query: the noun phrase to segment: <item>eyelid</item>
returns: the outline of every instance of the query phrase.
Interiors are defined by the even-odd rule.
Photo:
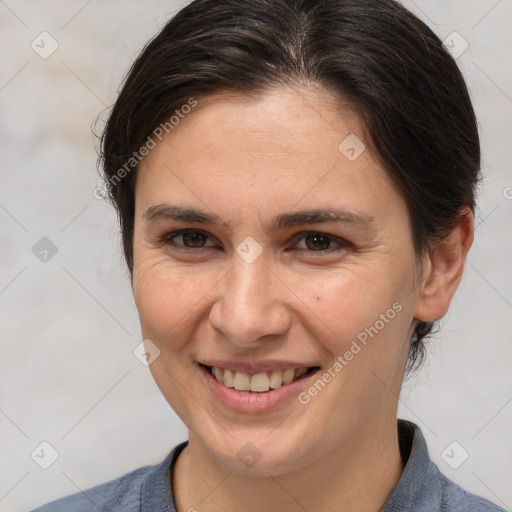
[[[170,232],[164,235],[161,240],[163,244],[171,243],[172,239],[177,237],[186,233],[197,233],[203,235],[207,238],[212,239],[213,237],[208,233],[198,229],[192,228],[185,228]],[[187,247],[183,245],[176,244],[177,247],[185,250],[189,250],[208,249],[214,246],[208,246],[195,248],[191,247]]]
[[[331,247],[324,250],[313,250],[301,248],[297,249],[292,247],[288,249],[295,251],[299,251],[317,255],[328,254],[339,251],[351,246],[349,242],[339,237],[320,231],[310,230],[296,233],[292,239],[293,245],[297,244],[300,240],[304,239],[308,236],[315,235],[321,235],[338,244],[338,248]],[[208,233],[196,228],[185,228],[167,233],[162,238],[162,243],[165,245],[171,243],[172,239],[177,237],[185,233],[198,233],[210,239],[215,238]],[[200,250],[209,250],[216,247],[215,246],[193,247],[189,247],[175,243],[174,247],[180,250],[189,252],[192,251],[196,252]]]
[[[295,249],[291,248],[291,250],[298,250],[309,253],[316,254],[329,254],[336,251],[340,250],[345,249],[351,245],[349,242],[341,238],[322,231],[317,231],[312,230],[308,231],[297,233],[293,239],[294,244],[308,236],[315,235],[319,235],[323,236],[327,238],[332,242],[336,242],[339,246],[337,249],[332,247],[324,250],[320,250],[316,251],[308,249]]]

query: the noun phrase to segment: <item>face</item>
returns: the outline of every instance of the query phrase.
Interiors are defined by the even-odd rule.
[[[396,407],[417,301],[417,267],[406,204],[384,170],[371,155],[368,142],[363,153],[364,131],[356,111],[318,89],[279,89],[254,98],[230,94],[218,95],[198,104],[145,158],[138,169],[135,209],[133,291],[149,353],[159,354],[149,367],[161,392],[189,429],[191,437],[211,460],[234,471],[281,474],[348,446],[382,422],[396,421]],[[256,466],[247,461],[259,457]]]

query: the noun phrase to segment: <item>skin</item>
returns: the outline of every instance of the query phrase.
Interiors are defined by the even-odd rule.
[[[465,259],[473,238],[473,218],[469,209],[462,209],[458,225],[445,242],[420,257],[414,251],[407,208],[403,198],[372,153],[357,111],[319,88],[279,88],[254,97],[226,93],[203,100],[152,150],[139,167],[135,195],[134,263],[132,283],[144,337],[156,345],[161,352],[149,368],[162,393],[189,429],[189,444],[177,460],[171,481],[178,511],[203,511],[250,510],[378,511],[397,484],[404,467],[398,448],[396,420],[398,399],[411,336],[417,319],[431,322],[444,316],[460,280]],[[402,309],[307,405],[293,399],[272,412],[250,415],[232,411],[219,404],[199,377],[196,361],[218,356],[245,361],[285,358],[328,370],[359,335],[397,302]],[[373,219],[370,223],[331,222],[290,226],[275,232],[269,229],[271,218],[284,212],[335,207]],[[148,217],[147,209],[159,205],[175,205],[201,209],[219,218],[219,226]],[[366,150],[354,161],[349,161],[337,147],[351,133],[366,143]],[[250,235],[260,244],[263,253],[249,264],[235,250]],[[262,456],[251,469],[245,466],[236,453],[250,441]],[[197,230],[206,236],[193,246],[181,236],[165,240],[167,234],[179,229]],[[314,243],[306,236],[312,232],[332,236],[331,242]]]

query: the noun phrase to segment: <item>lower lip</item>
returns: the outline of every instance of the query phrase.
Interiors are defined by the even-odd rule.
[[[199,365],[199,370],[210,390],[215,397],[221,404],[230,409],[237,412],[248,413],[263,413],[277,408],[298,395],[301,389],[307,384],[310,379],[318,373],[318,369],[296,380],[282,386],[276,389],[271,389],[266,392],[260,392],[238,391],[233,388],[229,388],[220,383],[211,373],[206,367]]]

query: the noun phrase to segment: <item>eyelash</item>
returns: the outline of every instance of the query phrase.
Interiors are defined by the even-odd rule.
[[[308,236],[319,235],[326,238],[331,242],[336,242],[340,246],[336,249],[331,248],[322,250],[296,249],[292,249],[315,255],[323,255],[330,254],[349,248],[350,244],[342,239],[319,231],[310,231],[297,234],[294,240],[294,244],[308,237]],[[173,239],[187,233],[201,234],[210,239],[209,235],[199,230],[189,229],[181,229],[183,230],[174,231],[167,234],[162,237],[161,241],[165,246],[172,245],[174,249],[185,252],[214,249],[216,247],[210,246],[193,248],[181,245],[174,244]]]

